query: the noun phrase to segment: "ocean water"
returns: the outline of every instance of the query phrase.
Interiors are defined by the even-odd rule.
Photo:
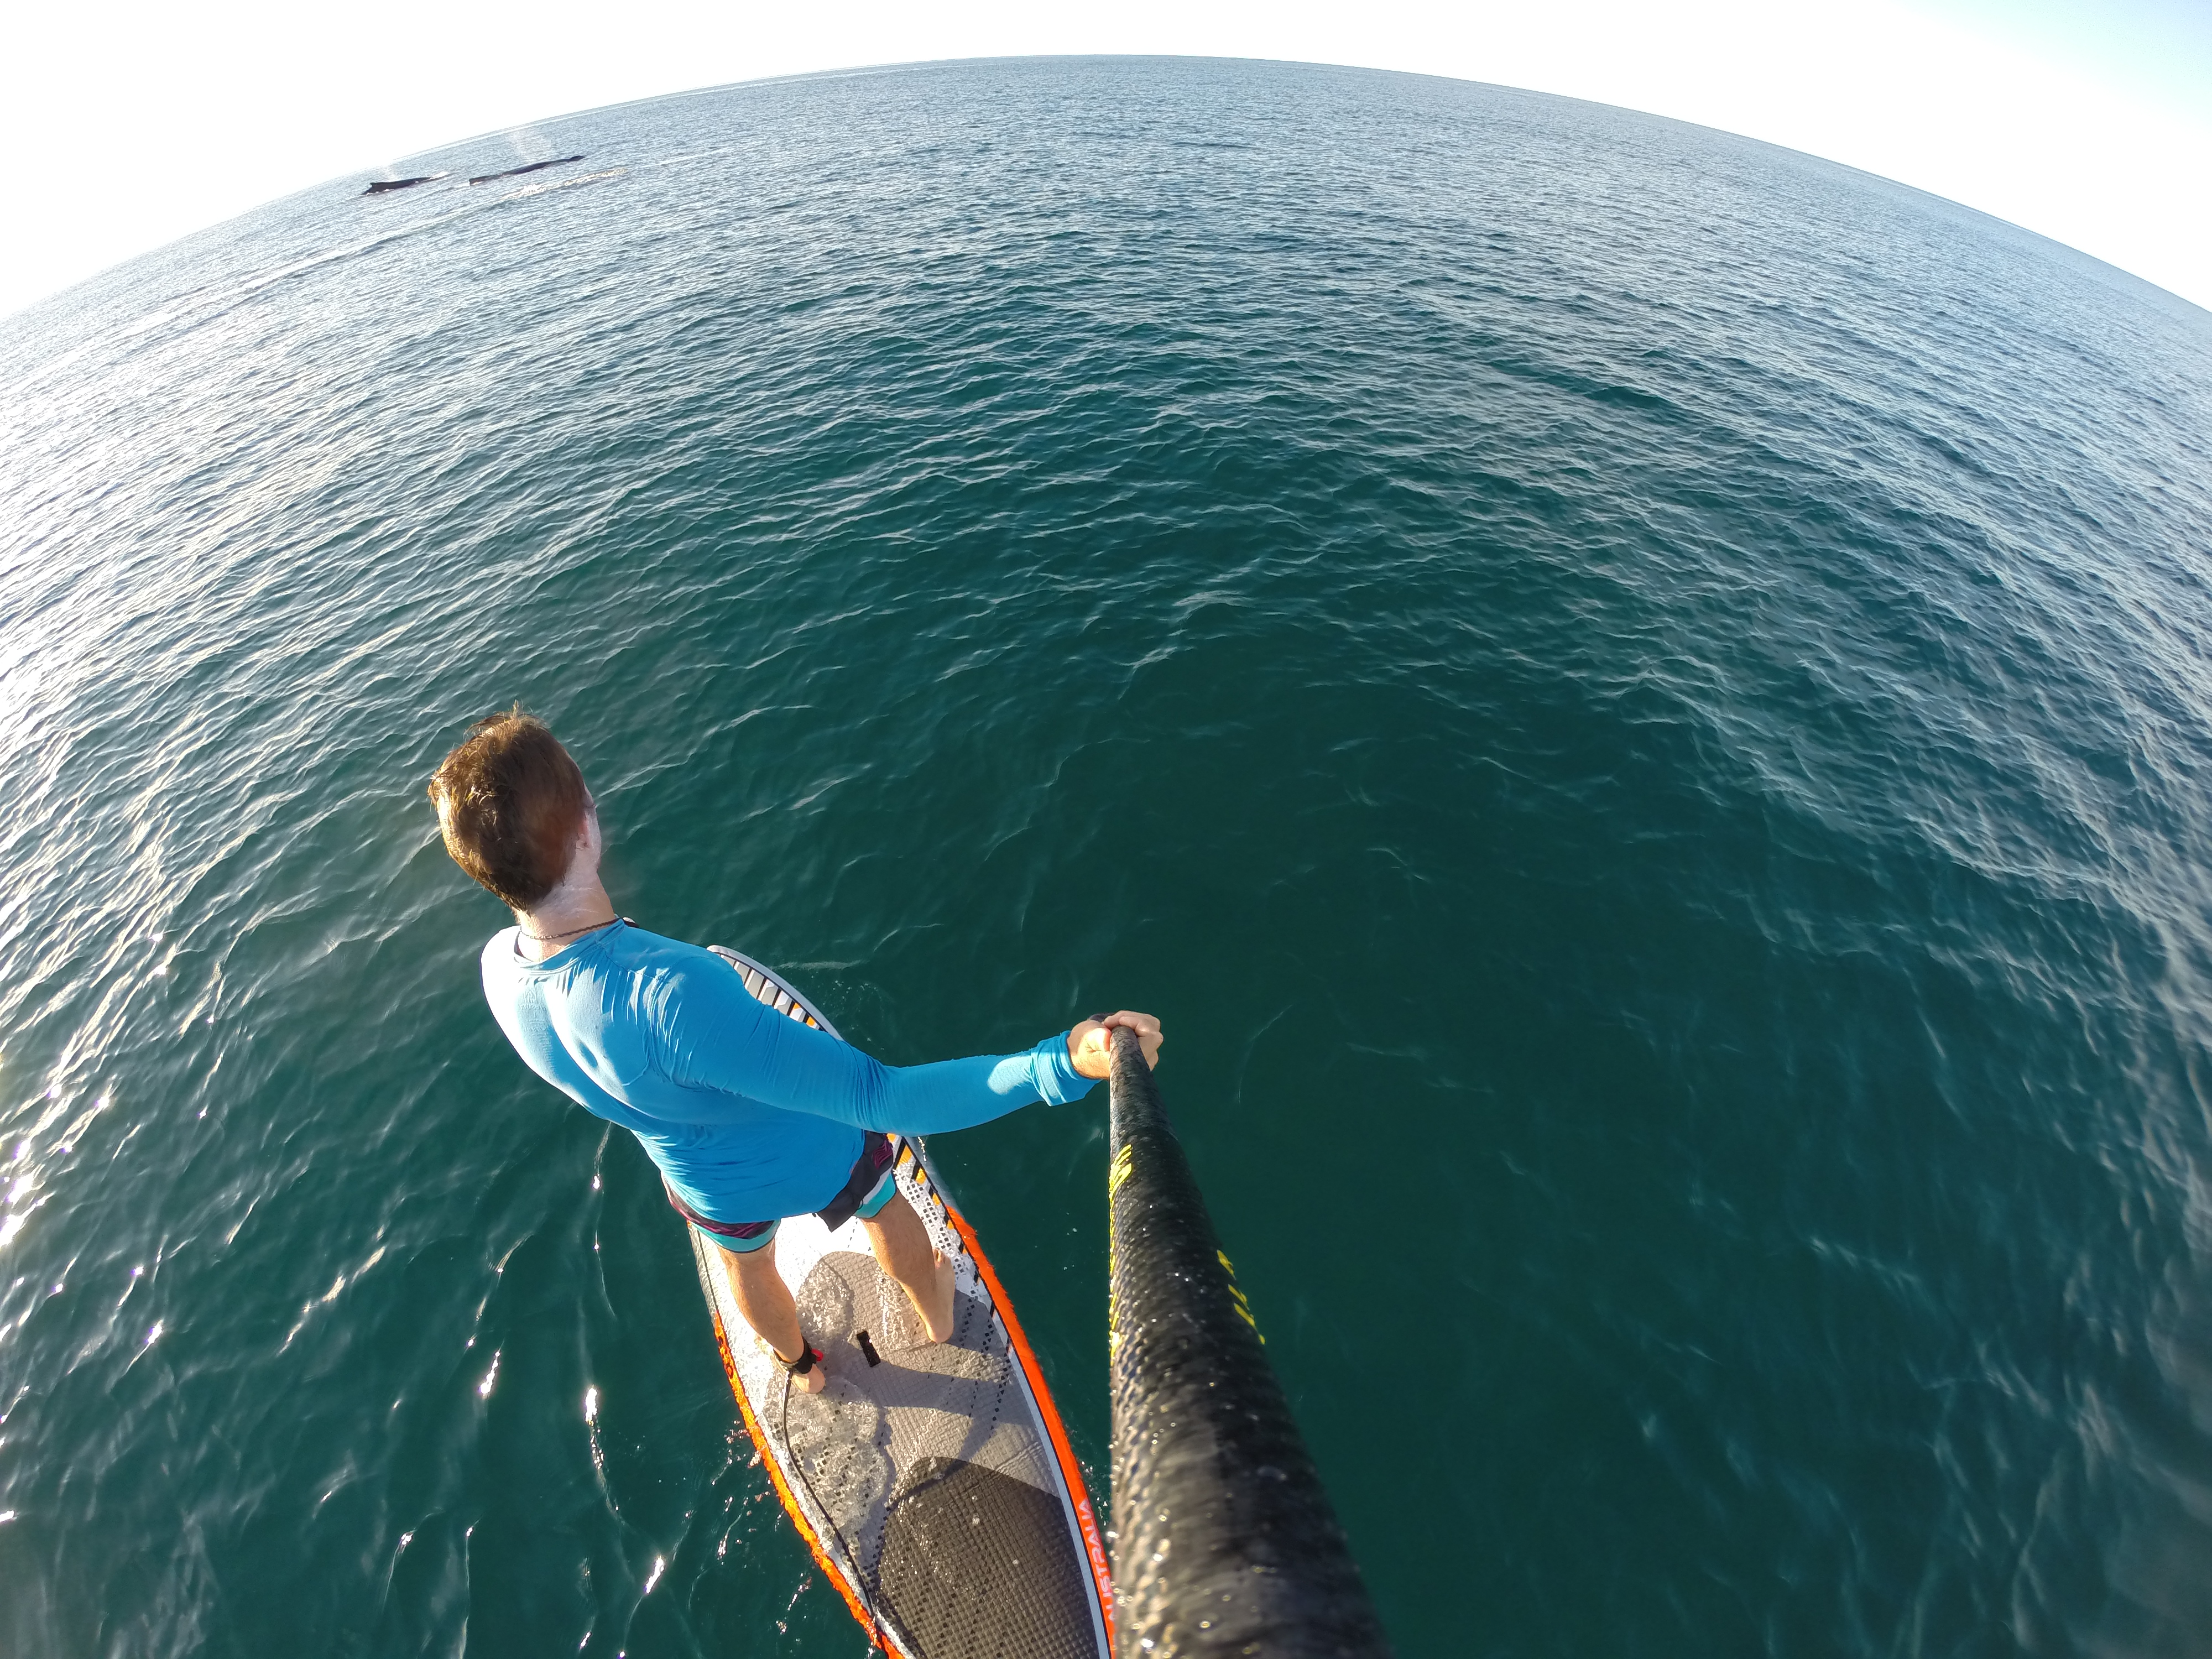
[[[1161,1083],[1388,1624],[1405,1656],[2182,1656],[2212,1641],[2212,316],[1969,210],[1795,154],[1609,108],[1435,79],[1267,64],[1070,59],[942,65],[744,86],[571,117],[410,161],[451,179],[379,198],[343,179],[139,260],[0,326],[0,1646],[21,1655],[851,1655],[864,1645],[750,1465],[677,1223],[640,1152],[524,1073],[481,1006],[473,952],[503,916],[442,855],[422,786],[468,719],[520,700],[565,735],[602,800],[617,902],[648,927],[785,963],[855,1040],[893,1062],[1012,1048],[1106,1004],[1156,1010],[1170,1034]],[[1036,1340],[1103,1498],[1107,1462],[1103,1095],[934,1142]],[[466,176],[578,150],[583,162],[472,188]]]

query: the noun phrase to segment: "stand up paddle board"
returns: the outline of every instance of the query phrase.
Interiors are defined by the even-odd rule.
[[[777,1267],[794,1294],[805,1337],[827,1357],[827,1387],[817,1395],[801,1391],[739,1315],[719,1246],[696,1227],[688,1228],[725,1365],[745,1425],[781,1502],[819,1567],[878,1646],[902,1659],[1112,1659],[1112,1590],[1106,1551],[1084,1480],[1036,1359],[972,1230],[945,1197],[918,1139],[895,1137],[896,1185],[957,1272],[954,1335],[931,1346],[903,1290],[879,1271],[858,1218],[832,1233],[812,1214],[785,1219],[776,1238]],[[759,1000],[834,1036],[831,1022],[779,975],[738,952],[714,946]]]

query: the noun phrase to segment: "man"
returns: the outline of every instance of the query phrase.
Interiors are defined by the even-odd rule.
[[[1152,1017],[1127,1011],[1085,1021],[1024,1052],[892,1069],[753,999],[732,966],[707,950],[653,935],[617,916],[599,878],[601,839],[595,804],[574,762],[544,724],[518,709],[479,721],[441,763],[429,786],[447,850],[465,871],[511,908],[516,924],[495,934],[481,953],[482,985],[496,1020],[528,1066],[594,1114],[631,1130],[659,1169],[672,1206],[714,1243],[743,1316],[806,1393],[823,1388],[823,1356],[804,1339],[793,1296],[775,1267],[775,1236],[782,1218],[814,1211],[833,1227],[859,1214],[881,1268],[903,1287],[933,1343],[953,1334],[953,1272],[895,1185],[885,1132],[919,1134],[973,1126],[1039,1099],[1065,1104],[1110,1073],[1112,1029],[1134,1030],[1148,1066],[1156,1060],[1163,1034]]]

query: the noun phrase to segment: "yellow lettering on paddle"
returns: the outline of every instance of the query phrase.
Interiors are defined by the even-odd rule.
[[[1117,1155],[1109,1171],[1109,1200],[1133,1171],[1133,1146],[1126,1143]]]
[[[1261,1344],[1265,1345],[1267,1339],[1260,1330],[1243,1293],[1235,1282],[1235,1272],[1233,1262],[1217,1247],[1217,1258],[1230,1276],[1229,1288],[1235,1302],[1237,1312],[1254,1331]]]

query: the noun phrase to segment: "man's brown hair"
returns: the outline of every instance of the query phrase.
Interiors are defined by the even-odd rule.
[[[557,886],[566,872],[592,800],[577,765],[546,726],[517,707],[475,722],[465,740],[445,757],[428,784],[428,793],[438,811],[445,846],[455,861],[472,878],[514,908],[530,909]]]

